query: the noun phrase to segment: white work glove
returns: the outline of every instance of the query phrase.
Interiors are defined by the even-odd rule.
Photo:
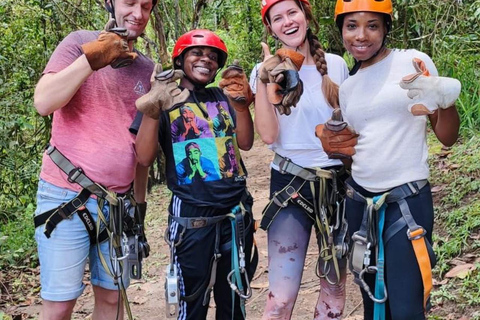
[[[402,78],[400,85],[401,88],[408,90],[407,96],[414,101],[408,105],[408,110],[415,116],[432,114],[439,108],[445,109],[451,107],[459,96],[461,89],[461,84],[457,79],[430,75],[423,61],[417,58],[413,58],[413,64],[418,73],[408,75]]]

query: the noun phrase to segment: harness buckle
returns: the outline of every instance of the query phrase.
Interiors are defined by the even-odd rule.
[[[54,145],[53,147],[50,143],[48,143],[45,149],[47,155],[50,155],[55,149]]]
[[[82,174],[84,173],[82,169],[80,167],[76,167],[70,171],[67,176],[67,180],[71,183],[76,183],[76,179]]]
[[[202,228],[207,226],[207,219],[205,218],[195,218],[190,220],[190,227],[193,228]]]
[[[284,169],[287,164],[288,166],[287,162],[291,162],[291,159],[287,157],[283,157],[279,164],[279,171],[281,174],[285,174],[289,173],[285,170]]]
[[[412,240],[417,240],[422,238],[426,235],[427,231],[423,228],[424,227],[418,226],[418,228],[412,231],[409,228],[407,231],[407,236],[409,240],[414,241]]]
[[[351,199],[355,198],[354,197],[354,193],[353,189],[352,189],[348,187],[347,186],[346,192],[346,196],[350,198]]]
[[[282,202],[278,199],[278,194],[279,196],[280,192],[275,192],[272,198],[273,202],[278,206],[282,208],[284,208],[288,206],[288,199]]]

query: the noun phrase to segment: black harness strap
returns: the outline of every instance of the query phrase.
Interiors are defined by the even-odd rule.
[[[77,196],[68,202],[63,204],[56,208],[45,212],[41,214],[34,217],[35,228],[45,224],[45,228],[44,233],[48,239],[50,237],[52,232],[55,228],[61,221],[65,219],[69,219],[71,215],[84,208],[84,206],[88,199],[91,194],[90,190],[83,189]]]
[[[70,219],[73,214],[78,213],[79,217],[84,225],[89,235],[91,244],[100,243],[108,239],[108,230],[105,228],[97,235],[95,222],[90,212],[86,209],[85,205],[91,195],[94,194],[99,198],[106,199],[111,203],[117,203],[118,200],[109,195],[105,188],[95,183],[86,176],[81,168],[75,166],[54,146],[47,144],[46,153],[51,159],[67,176],[70,183],[76,183],[83,187],[82,191],[69,201],[61,205],[54,209],[45,212],[34,217],[34,222],[35,228],[45,225],[44,235],[49,239],[52,232],[61,221],[65,219]]]
[[[97,238],[95,226],[95,222],[90,212],[86,209],[85,204],[88,200],[91,193],[88,189],[83,189],[76,197],[54,209],[45,212],[34,217],[34,222],[35,228],[45,225],[44,233],[47,238],[50,238],[52,232],[61,221],[65,219],[70,219],[73,214],[77,213],[89,234],[90,242],[93,246],[97,241]],[[98,242],[101,243],[108,239],[108,233],[106,229],[103,229],[98,237]]]
[[[260,228],[267,231],[269,227],[277,215],[281,210],[289,205],[289,202],[295,203],[304,209],[310,218],[315,222],[315,213],[314,206],[302,196],[301,196],[299,192],[300,190],[307,181],[298,176],[295,176],[286,187],[281,190],[274,193],[272,199],[269,203],[264,209],[262,213],[262,219],[260,224]]]

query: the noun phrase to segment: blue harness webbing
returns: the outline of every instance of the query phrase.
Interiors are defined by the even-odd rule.
[[[378,212],[378,236],[377,234],[378,242],[378,247],[377,264],[376,266],[377,268],[375,286],[375,298],[381,300],[385,297],[385,283],[384,268],[385,264],[384,253],[384,247],[383,234],[385,219],[385,215],[387,204],[383,203],[377,212]],[[374,302],[374,320],[385,320],[385,303]],[[373,202],[375,205],[382,196],[377,196],[373,198]]]

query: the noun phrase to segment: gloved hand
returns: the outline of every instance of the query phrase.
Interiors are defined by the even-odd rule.
[[[259,70],[259,77],[262,82],[267,84],[267,95],[269,102],[273,104],[281,114],[289,115],[291,112],[290,108],[296,106],[303,91],[303,84],[299,77],[298,70],[300,69],[304,59],[303,55],[293,50],[283,48],[278,50],[275,55],[271,56],[267,46],[265,44],[264,49],[266,58]]]
[[[303,92],[303,82],[300,80],[298,72],[299,69],[289,57],[285,57],[284,61],[281,63],[270,72],[270,74],[274,79],[274,83],[267,83],[267,95],[270,102],[278,109],[279,113],[288,115],[291,114],[291,107],[295,107],[299,100]]]
[[[141,250],[143,258],[147,258],[149,255],[150,247],[147,240],[145,233],[145,220],[147,208],[147,202],[142,202],[144,203],[137,203],[136,212],[137,225],[141,226],[139,231],[140,231],[142,239],[140,239],[141,241],[142,246]]]
[[[357,143],[358,134],[344,121],[339,108],[333,110],[331,119],[324,124],[320,124],[316,126],[315,131],[316,136],[320,139],[324,150],[330,159],[346,159],[352,157],[355,153],[354,147]]]
[[[253,101],[254,97],[248,81],[243,69],[239,64],[238,60],[235,60],[232,65],[228,66],[227,69],[222,72],[222,79],[219,83],[219,87],[223,89],[223,91],[228,98],[230,103],[235,109],[238,112],[242,112],[249,109],[248,108]]]
[[[115,24],[115,20],[111,19],[105,26],[105,30],[101,32],[99,36],[96,40],[86,43],[81,46],[84,53],[89,63],[92,70],[98,70],[112,63],[117,59],[128,59],[132,60],[136,58],[137,54],[129,50],[127,37],[128,33],[125,29],[124,33],[118,31],[124,29],[118,29],[115,31],[110,32]]]
[[[407,95],[414,101],[408,105],[408,109],[414,116],[431,114],[439,108],[445,109],[451,107],[460,94],[461,84],[457,79],[430,75],[423,61],[415,57],[412,61],[417,73],[408,75],[402,78],[400,85],[401,88],[408,90]]]
[[[154,119],[158,119],[161,110],[168,110],[177,104],[186,101],[190,94],[188,89],[180,89],[176,81],[183,78],[184,74],[182,70],[169,70],[162,72],[162,68],[160,64],[157,63],[151,77],[151,87],[150,91],[138,99],[136,101],[136,106],[138,110],[147,116]]]

